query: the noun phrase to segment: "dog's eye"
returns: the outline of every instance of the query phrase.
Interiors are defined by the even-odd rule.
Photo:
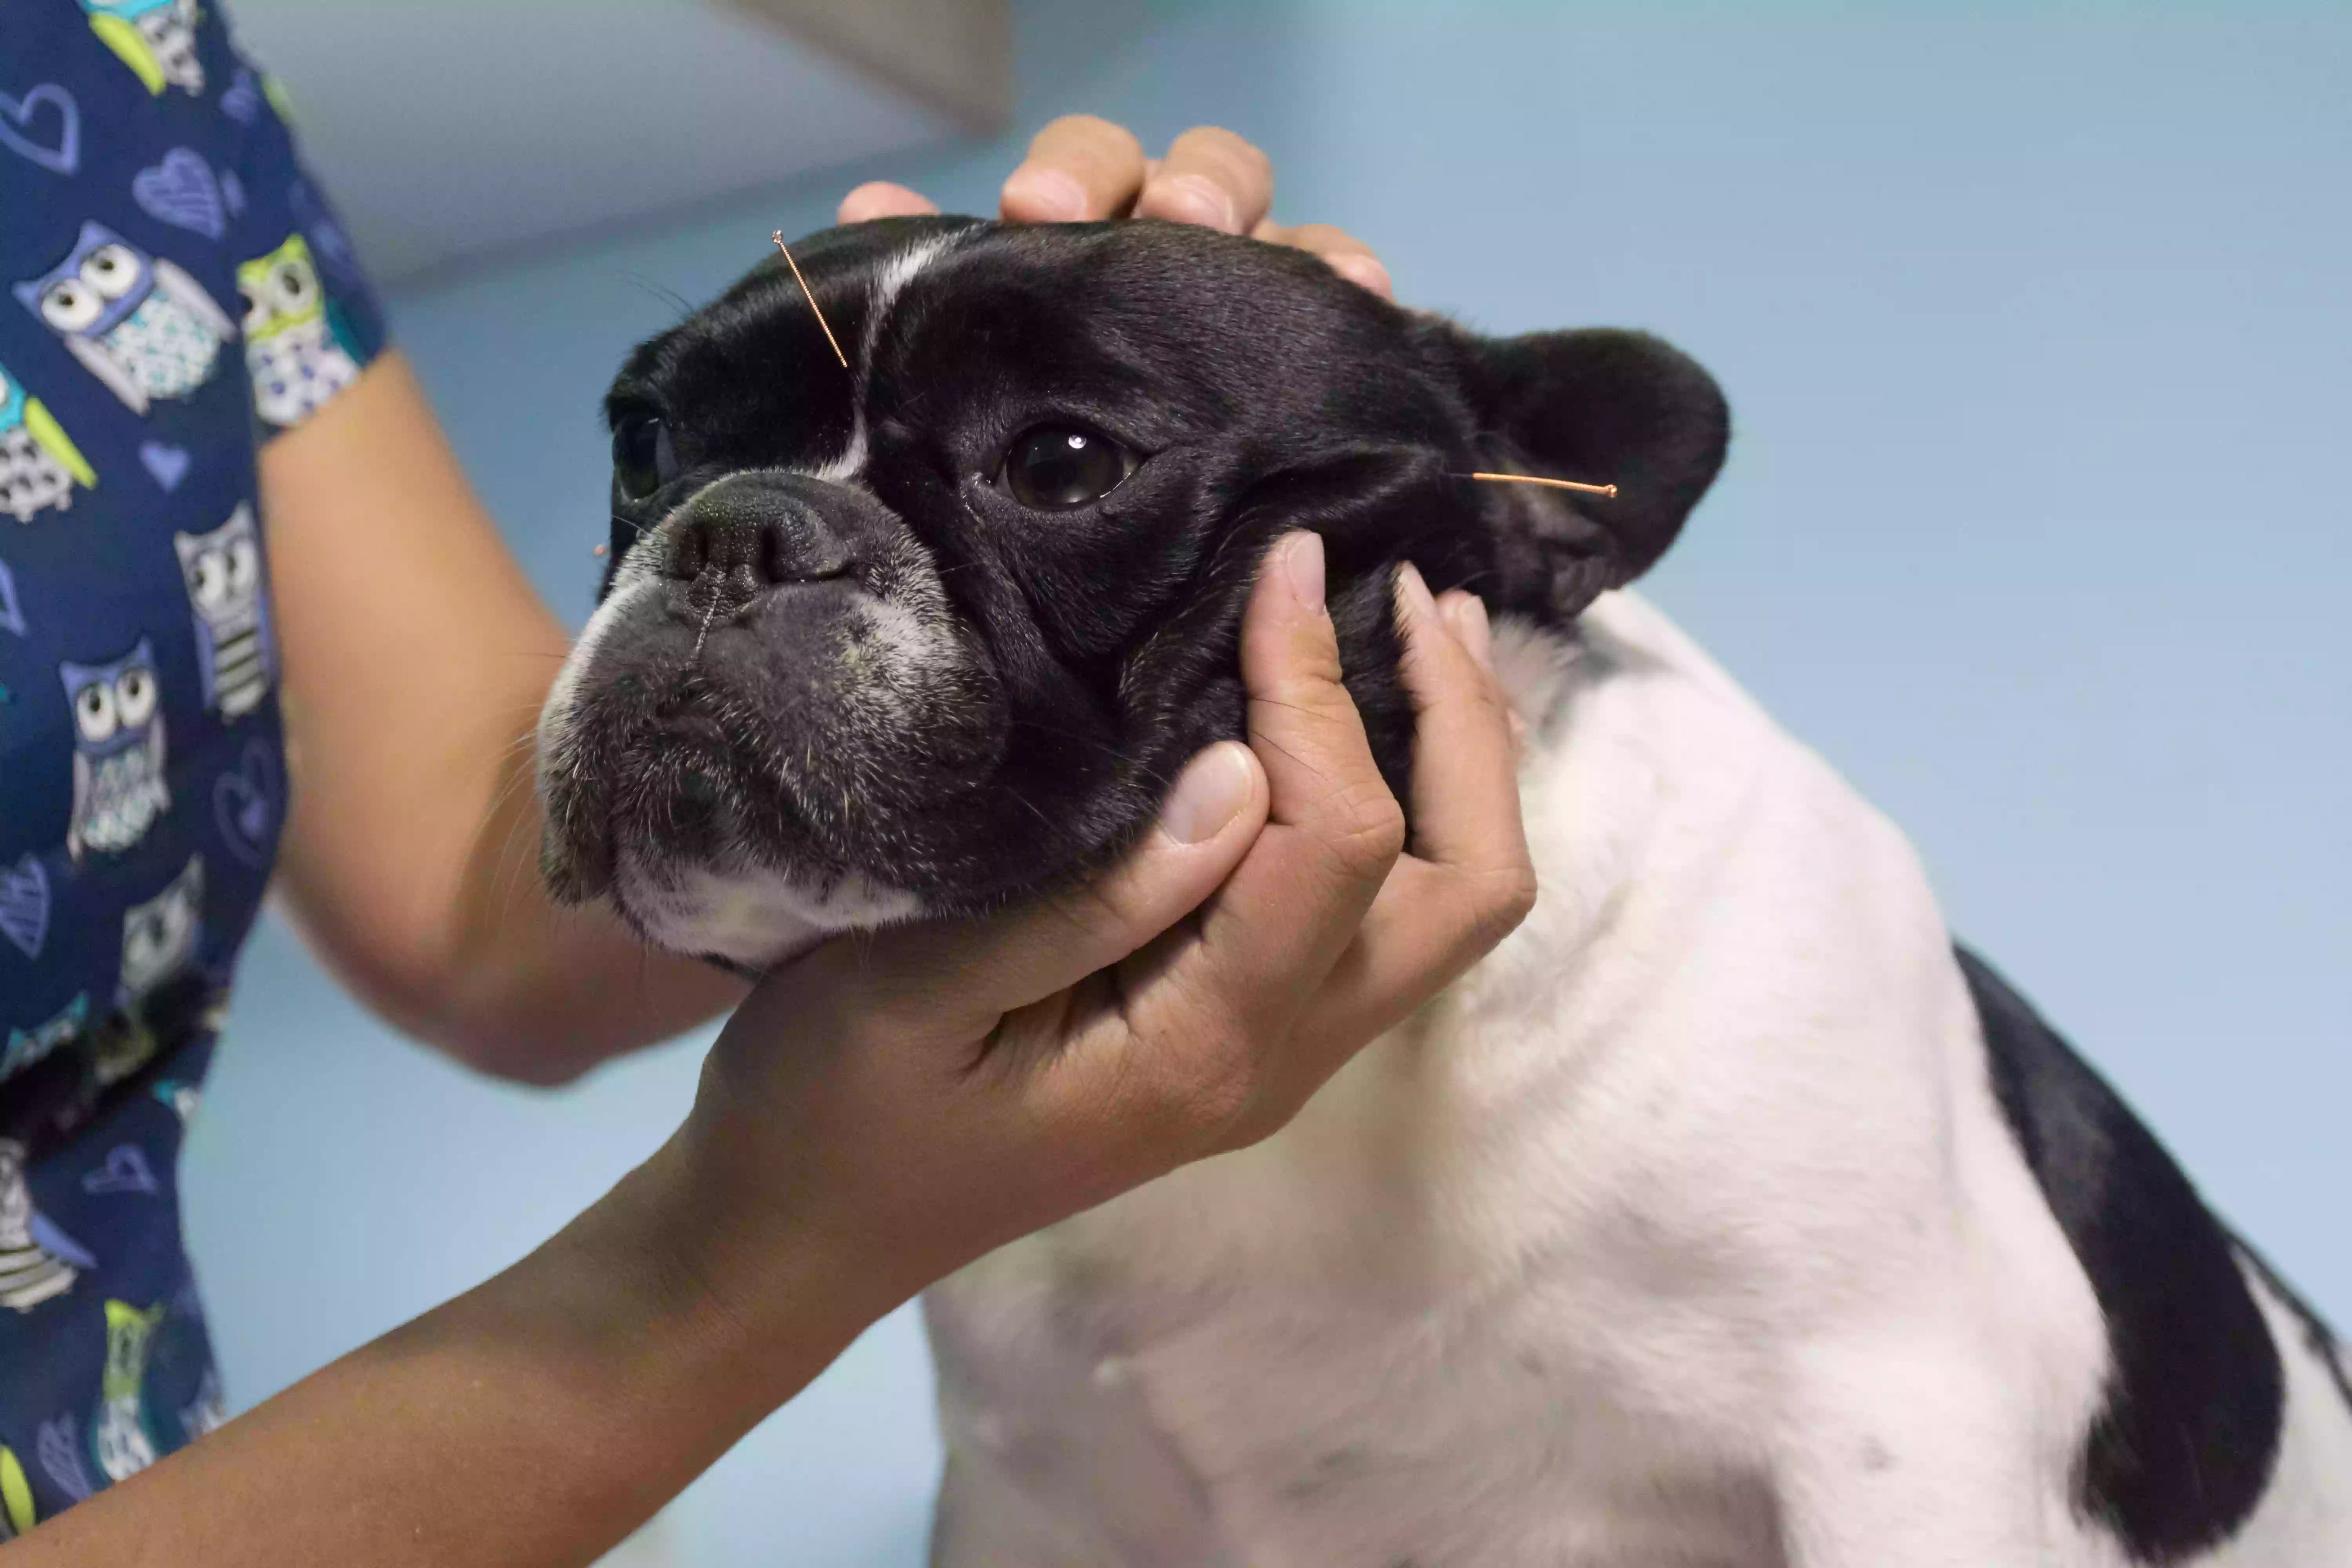
[[[1032,429],[1016,439],[1007,453],[1003,470],[1003,486],[1024,505],[1045,510],[1069,510],[1097,500],[1122,483],[1133,468],[1127,450],[1099,434],[1068,426],[1045,426]]]
[[[677,466],[670,435],[666,424],[656,419],[636,418],[618,426],[613,434],[612,453],[616,481],[625,499],[643,500],[677,477]]]

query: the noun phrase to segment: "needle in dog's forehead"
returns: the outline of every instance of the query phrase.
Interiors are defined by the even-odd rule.
[[[843,368],[849,369],[849,363],[790,250],[780,229],[772,233],[772,239],[785,259]]]

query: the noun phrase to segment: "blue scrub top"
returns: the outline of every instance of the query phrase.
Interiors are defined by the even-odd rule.
[[[263,899],[287,806],[276,641],[255,479],[259,444],[304,420],[356,378],[383,343],[382,316],[341,229],[297,156],[274,84],[237,52],[217,8],[190,0],[0,0],[0,1541],[141,1468],[220,1423],[223,1400],[181,1236],[176,1166],[238,952]]]

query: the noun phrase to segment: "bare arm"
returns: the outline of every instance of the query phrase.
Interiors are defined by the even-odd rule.
[[[741,998],[740,984],[700,964],[646,950],[605,910],[561,911],[545,898],[536,871],[541,817],[531,782],[530,731],[570,640],[524,578],[467,483],[406,364],[390,353],[311,421],[264,447],[260,476],[285,665],[285,696],[295,794],[279,882],[299,928],[347,985],[386,1018],[488,1072],[552,1083],[714,1016]],[[1328,226],[1281,229],[1267,219],[1274,187],[1265,157],[1230,132],[1193,130],[1150,163],[1129,133],[1101,120],[1074,116],[1047,127],[1005,187],[1003,215],[1028,222],[1136,214],[1208,223],[1318,251],[1348,275],[1385,290],[1387,276],[1360,245]],[[864,186],[843,204],[845,221],[930,206],[899,186]]]
[[[155,1568],[282,1563],[518,1568],[589,1563],[633,1531],[770,1411],[806,1384],[864,1328],[863,1300],[804,1236],[768,1243],[770,1300],[755,1324],[703,1285],[678,1236],[705,1217],[677,1159],[666,1150],[556,1237],[490,1282],[363,1347],[163,1462],[47,1522],[0,1553],[5,1564]]]
[[[132,1568],[288,1563],[365,1568],[546,1568],[590,1562],[635,1527],[877,1318],[926,1284],[1000,1245],[1200,1157],[1271,1134],[1352,1054],[1487,952],[1527,911],[1534,897],[1500,697],[1477,661],[1485,622],[1469,600],[1441,613],[1414,577],[1399,584],[1407,682],[1419,710],[1413,855],[1339,678],[1336,639],[1320,603],[1320,550],[1302,537],[1285,545],[1254,596],[1242,636],[1251,742],[1215,745],[1187,766],[1157,829],[1100,884],[1013,915],[835,941],[764,982],[719,1037],[689,1120],[664,1149],[556,1238],[487,1285],[360,1350],[218,1431],[0,1549],[6,1568],[100,1563]]]

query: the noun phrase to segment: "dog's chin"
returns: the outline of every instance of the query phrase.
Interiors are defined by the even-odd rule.
[[[663,858],[641,844],[624,844],[616,856],[612,897],[624,916],[651,944],[703,958],[742,974],[764,974],[843,931],[875,929],[920,918],[925,911],[916,896],[858,873],[819,879],[752,864],[734,865]]]

